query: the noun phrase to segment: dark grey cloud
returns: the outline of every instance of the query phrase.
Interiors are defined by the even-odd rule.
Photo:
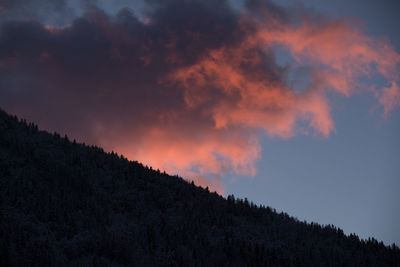
[[[8,111],[36,122],[44,128],[64,133],[83,141],[119,151],[129,157],[185,174],[223,174],[230,170],[237,173],[254,174],[255,162],[260,157],[259,132],[288,138],[293,135],[297,120],[302,119],[327,136],[333,128],[325,95],[312,87],[297,93],[286,83],[287,69],[277,66],[273,49],[274,35],[267,37],[275,22],[285,27],[292,23],[291,10],[280,8],[269,1],[245,0],[241,12],[231,7],[232,1],[190,0],[147,0],[143,2],[128,2],[120,0],[111,3],[102,0],[81,2],[67,1],[4,1],[0,26],[0,106]],[[353,37],[351,30],[344,24],[324,23],[323,33],[338,29]],[[285,42],[286,35],[282,35],[278,41]],[[287,28],[297,34],[297,28]]]

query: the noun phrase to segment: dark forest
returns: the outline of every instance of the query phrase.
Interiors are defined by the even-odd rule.
[[[78,143],[60,135],[38,130],[38,126],[0,112],[0,266],[7,266],[400,266],[400,250],[396,245],[386,246],[374,239],[360,240],[355,234],[347,235],[334,226],[302,222],[284,213],[277,213],[273,208],[257,205],[245,199],[238,199],[231,195],[226,198],[190,183],[180,177],[167,174],[127,159],[115,153],[105,153],[101,148]]]

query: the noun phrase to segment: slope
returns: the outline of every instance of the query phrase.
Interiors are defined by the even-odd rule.
[[[268,207],[257,206],[247,201],[230,196],[226,199],[188,182],[179,177],[169,175],[126,159],[114,153],[106,153],[100,148],[77,143],[59,135],[37,130],[37,126],[11,116],[0,110],[0,266],[225,266],[400,266],[400,250],[395,246],[387,247],[373,239],[361,240],[355,235],[346,236],[343,231],[333,226],[324,226],[302,222]]]

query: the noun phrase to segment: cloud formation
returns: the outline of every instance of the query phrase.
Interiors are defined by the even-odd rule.
[[[333,93],[349,97],[355,94],[371,93],[376,97],[385,117],[400,105],[399,70],[400,56],[386,39],[369,37],[349,21],[302,15],[295,18],[287,11],[266,1],[247,1],[240,11],[232,9],[227,1],[164,1],[148,0],[145,16],[136,16],[128,9],[122,9],[115,17],[92,5],[85,14],[63,27],[41,23],[40,19],[4,21],[0,34],[0,105],[7,110],[37,122],[43,127],[69,134],[82,141],[99,145],[173,174],[176,173],[223,193],[221,177],[228,173],[251,175],[256,173],[256,162],[261,156],[260,139],[266,136],[284,138],[307,133],[328,137],[335,129],[331,114],[329,95]],[[310,81],[304,90],[295,90],[288,80],[289,72],[305,66],[308,70],[306,74]],[[277,64],[276,48],[285,50],[293,59],[292,65],[284,67]],[[384,79],[387,85],[382,87],[373,81],[377,77]]]

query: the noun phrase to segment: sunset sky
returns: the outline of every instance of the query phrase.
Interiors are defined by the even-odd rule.
[[[339,226],[347,233],[355,232],[363,238],[372,236],[387,243],[400,243],[400,83],[400,37],[398,28],[400,4],[396,1],[347,1],[287,0],[283,1],[251,0],[244,1],[178,0],[108,0],[0,0],[0,108],[36,123],[40,128],[65,134],[81,142],[98,145],[172,174],[177,174],[225,195],[232,194],[284,211],[300,219]]]

